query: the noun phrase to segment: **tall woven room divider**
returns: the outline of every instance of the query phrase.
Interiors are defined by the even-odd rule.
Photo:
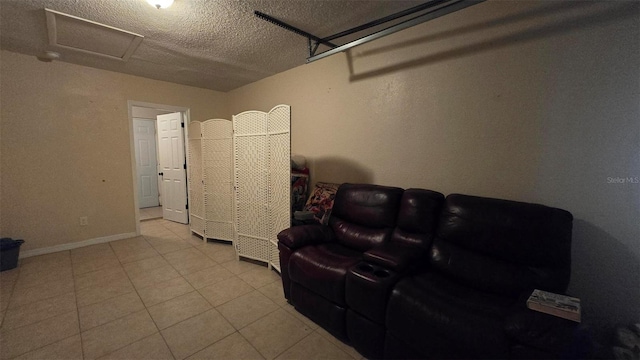
[[[290,227],[290,106],[280,104],[267,113],[259,111],[249,111],[233,116],[235,195],[235,219],[236,233],[235,244],[238,256],[265,262],[279,270],[279,259],[277,247],[277,232]]]
[[[189,211],[189,222],[191,231],[205,238],[205,222],[204,199],[203,165],[202,160],[201,122],[194,121],[189,123],[188,130],[188,164],[187,168],[188,182],[188,198],[190,206]]]
[[[218,240],[234,241],[233,206],[234,193],[233,188],[233,129],[231,121],[222,119],[206,120],[202,125],[203,158],[204,176],[204,198],[206,221],[206,237]]]
[[[279,255],[277,233],[291,226],[291,163],[290,106],[282,105],[274,108],[268,114],[268,193],[268,208],[269,222],[268,226],[269,252],[269,264],[280,272]]]
[[[213,119],[202,122],[192,121],[189,126],[189,185],[190,223],[191,231],[202,236],[205,240],[212,239],[230,241],[234,241],[233,190],[233,146],[232,125],[231,121],[223,119]]]

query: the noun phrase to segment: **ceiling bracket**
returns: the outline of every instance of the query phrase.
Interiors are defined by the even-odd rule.
[[[329,47],[334,48],[338,47],[338,45],[334,44],[327,40],[324,40],[316,36],[291,25],[279,20],[272,17],[259,11],[254,11],[254,15],[259,18],[302,36],[306,37],[308,39],[310,56],[313,56],[319,45],[323,44]],[[312,46],[312,40],[315,43]]]
[[[263,13],[256,11],[254,13],[257,17],[300,35],[308,39],[309,56],[306,63],[309,63],[334,54],[382,37],[396,32],[468,7],[486,1],[484,0],[431,0],[422,4],[349,29],[323,38],[318,37]],[[364,31],[391,21],[407,17],[418,13],[422,13],[414,17],[347,43],[339,46],[330,41]],[[331,48],[317,55],[318,48],[321,44]]]

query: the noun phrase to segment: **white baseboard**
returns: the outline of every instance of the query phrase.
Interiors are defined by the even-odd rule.
[[[48,247],[24,251],[20,252],[19,258],[25,258],[40,255],[69,250],[82,247],[124,239],[135,237],[138,235],[134,232],[126,233],[113,235],[91,239],[86,240],[77,242],[69,243]]]

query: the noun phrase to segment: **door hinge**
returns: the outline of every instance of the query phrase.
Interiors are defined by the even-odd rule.
[[[185,207],[188,211],[189,207],[188,200],[185,206]]]
[[[181,122],[181,127],[184,128],[185,127],[185,123],[183,122]]]
[[[187,167],[186,164],[187,163],[183,164],[183,167],[186,171]]]

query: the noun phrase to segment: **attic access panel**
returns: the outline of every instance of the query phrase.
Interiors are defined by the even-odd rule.
[[[261,12],[257,11],[254,12],[255,16],[269,22],[302,36],[308,38],[309,56],[306,63],[309,63],[337,53],[345,51],[351,48],[380,38],[433,19],[458,11],[470,6],[486,1],[487,0],[431,0],[422,4],[387,16],[341,32],[322,38],[309,33]],[[330,41],[333,40],[371,29],[380,25],[401,19],[401,22],[344,44],[338,46]],[[329,47],[330,49],[320,53],[317,53],[318,48],[321,44]],[[407,19],[410,15],[419,14],[411,18]]]
[[[78,17],[53,10],[45,8],[48,33],[49,45],[57,47],[113,59],[123,61],[127,61],[142,41],[144,37],[138,34],[113,27]]]

